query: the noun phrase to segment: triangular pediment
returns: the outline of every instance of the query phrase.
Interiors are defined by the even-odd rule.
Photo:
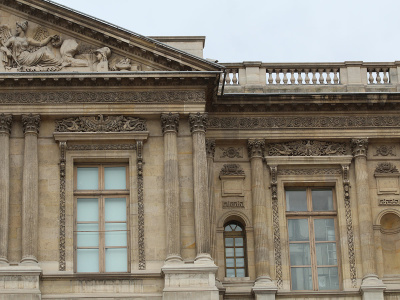
[[[0,53],[0,72],[97,72],[188,71],[218,71],[223,67],[203,59],[171,47],[152,39],[123,29],[57,4],[41,0],[0,0],[0,37],[2,45]]]

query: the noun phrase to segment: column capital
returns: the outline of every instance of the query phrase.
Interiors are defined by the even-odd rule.
[[[23,130],[24,134],[31,133],[38,134],[39,132],[40,122],[41,120],[40,115],[34,115],[30,114],[28,115],[22,115]]]
[[[206,139],[206,151],[207,157],[214,159],[215,152],[215,148],[216,144],[214,139]]]
[[[163,134],[170,132],[177,133],[179,129],[179,114],[177,113],[173,113],[169,112],[171,113],[162,113],[161,116],[161,122],[162,130]]]
[[[12,119],[12,115],[6,115],[3,113],[1,114],[0,115],[0,133],[5,133],[10,134],[11,132]]]
[[[255,157],[261,158],[263,157],[263,153],[265,149],[265,141],[261,139],[249,139],[247,144],[249,156],[251,158],[257,158]]]
[[[351,143],[352,147],[353,156],[355,157],[362,156],[367,156],[368,144],[368,138],[355,138],[357,139],[352,139]]]
[[[206,130],[208,119],[208,113],[198,113],[200,112],[193,114],[189,114],[189,121],[191,133],[198,132],[206,132]]]

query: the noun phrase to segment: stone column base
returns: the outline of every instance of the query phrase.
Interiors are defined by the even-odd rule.
[[[363,278],[360,290],[362,294],[362,300],[384,300],[384,291],[386,287],[380,279],[376,275],[372,274],[371,275],[367,275]]]
[[[204,300],[219,300],[219,290],[216,286],[215,279],[215,274],[218,268],[212,261],[206,262],[202,261],[200,262],[189,263],[179,262],[172,262],[170,263],[166,262],[162,269],[165,276],[165,284],[163,292],[163,300],[185,300],[189,299]]]
[[[0,299],[3,300],[41,300],[41,293],[39,287],[39,278],[42,272],[41,268],[37,266],[12,266],[0,265]]]
[[[258,300],[275,300],[275,296],[277,292],[278,288],[277,287],[273,282],[270,277],[264,276],[258,278],[257,279],[252,289],[252,290],[255,295],[255,299]]]

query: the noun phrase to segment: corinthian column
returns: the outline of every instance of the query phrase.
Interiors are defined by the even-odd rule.
[[[177,136],[179,125],[179,114],[170,114],[161,114],[161,120],[162,130],[164,137],[164,188],[166,217],[167,251],[167,256],[166,261],[182,261],[181,254],[180,222],[180,209],[179,186],[178,161],[177,148]]]
[[[8,115],[1,114],[0,117],[0,185],[0,264],[4,263],[8,265],[8,240],[9,218],[9,137],[11,132],[12,116]]]
[[[206,113],[189,114],[189,120],[193,143],[193,159],[194,193],[194,207],[195,223],[196,245],[196,254],[197,252],[196,260],[206,260],[211,261],[210,250],[210,232],[209,209],[208,178],[205,139],[206,125],[208,118],[208,114]]]
[[[38,243],[38,136],[40,124],[40,115],[22,115],[23,131],[25,136],[24,155],[23,178],[22,209],[22,258],[21,263],[37,263]]]
[[[211,254],[212,258],[216,261],[217,257],[216,256],[217,253],[216,248],[216,211],[213,193],[213,184],[214,180],[213,171],[213,166],[215,151],[215,140],[206,139],[206,152],[207,162],[208,184],[208,193],[210,205],[209,206],[210,225],[211,225],[210,231],[210,236]]]

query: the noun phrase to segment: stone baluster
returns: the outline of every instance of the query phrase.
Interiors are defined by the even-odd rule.
[[[210,238],[211,250],[211,255],[215,262],[217,260],[216,237],[216,209],[214,200],[214,194],[213,190],[214,186],[214,175],[213,171],[214,167],[215,144],[215,140],[207,139],[206,142],[207,167],[208,175],[208,194],[210,203],[209,212],[211,228]]]
[[[268,77],[268,84],[271,85],[272,85],[274,80],[273,77],[273,69],[267,69]]]
[[[276,77],[275,81],[277,85],[280,85],[281,83],[281,79],[280,74],[281,70],[279,69],[275,69]]]
[[[0,117],[0,184],[0,264],[8,264],[8,252],[9,208],[9,199],[10,187],[9,182],[10,174],[9,164],[10,166],[9,149],[9,138],[11,131],[12,119],[12,115],[1,114]]]
[[[334,84],[339,84],[339,79],[338,72],[339,74],[339,69],[333,69],[334,76],[333,80]]]
[[[326,69],[326,84],[332,84],[332,80],[331,75],[332,69]]]
[[[230,69],[226,69],[226,73],[225,82],[226,85],[230,85],[231,83],[230,73],[231,71]]]
[[[236,69],[232,69],[232,73],[233,75],[232,80],[232,84],[234,85],[238,85],[238,70]]]
[[[288,70],[286,69],[282,69],[283,75],[283,84],[286,85],[288,84],[288,80],[287,73]]]
[[[293,84],[295,84],[296,80],[294,74],[295,70],[294,69],[290,69],[290,82],[288,83]]]
[[[319,84],[322,84],[320,85],[324,84],[324,79],[323,75],[324,69],[320,69],[318,70],[319,74]]]
[[[383,71],[384,76],[383,79],[383,83],[386,84],[389,82],[388,72],[388,68],[384,68],[382,69]]]
[[[305,84],[310,84],[310,80],[309,75],[310,69],[306,69],[304,70],[305,74]]]
[[[177,142],[177,135],[179,128],[179,114],[166,113],[161,115],[161,124],[164,137],[164,195],[165,199],[166,221],[167,256],[165,261],[182,261],[181,254],[180,214],[179,180],[178,165]]]
[[[368,78],[369,84],[373,84],[374,83],[373,70],[374,69],[368,68],[367,71],[369,72],[369,76]]]
[[[312,74],[312,83],[314,86],[317,82],[317,79],[316,74],[317,70],[315,69],[313,69],[311,70]]]
[[[381,68],[380,70],[380,68],[376,68],[375,70],[376,74],[376,82],[377,84],[381,84],[382,83],[382,79],[380,75]]]
[[[303,84],[302,71],[302,69],[297,69],[298,78],[297,79],[297,84]]]
[[[208,113],[198,113],[196,114],[190,114],[189,117],[190,129],[192,134],[193,144],[193,160],[194,194],[194,207],[195,223],[196,245],[196,261],[211,260],[210,251],[210,223],[208,218],[209,214],[208,184],[206,151],[205,138],[206,126],[208,118]]]
[[[38,213],[39,209],[38,180],[38,138],[40,123],[40,115],[31,115],[22,115],[23,130],[25,137],[23,174],[22,201],[22,258],[21,263],[37,263],[38,251]]]

